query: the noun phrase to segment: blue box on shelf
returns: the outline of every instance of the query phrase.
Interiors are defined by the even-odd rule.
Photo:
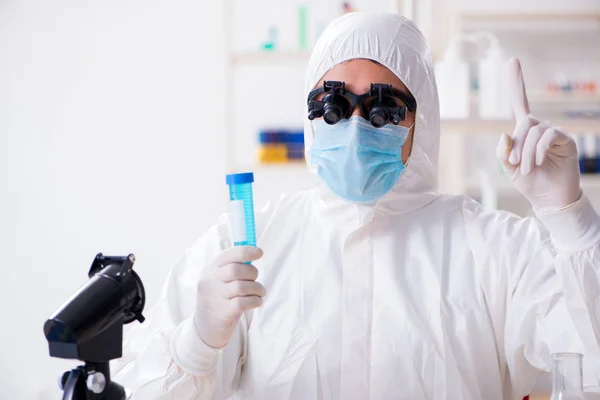
[[[304,159],[304,132],[300,129],[295,130],[285,129],[268,129],[259,131],[259,143],[264,146],[283,145],[285,146],[287,153],[287,160],[300,160]]]
[[[287,147],[288,151],[288,158],[296,160],[304,158],[304,130],[299,130],[297,131],[291,131],[287,132],[285,139],[285,143]]]

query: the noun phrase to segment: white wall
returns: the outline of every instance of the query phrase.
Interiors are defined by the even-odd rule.
[[[137,256],[136,268],[144,280],[150,305],[155,302],[167,271],[182,251],[191,244],[226,206],[223,122],[224,108],[220,92],[224,79],[220,3],[189,0],[170,1],[146,0],[59,0],[51,2],[31,0],[4,0],[0,2],[0,266],[1,270],[0,399],[36,399],[43,386],[55,387],[56,378],[62,370],[77,366],[78,362],[50,359],[42,328],[47,316],[88,279],[86,275],[95,253],[123,255],[132,252]]]

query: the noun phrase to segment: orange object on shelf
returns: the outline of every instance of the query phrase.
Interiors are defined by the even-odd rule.
[[[284,163],[288,161],[288,151],[287,147],[283,144],[268,144],[261,147],[258,152],[258,161],[261,163]]]

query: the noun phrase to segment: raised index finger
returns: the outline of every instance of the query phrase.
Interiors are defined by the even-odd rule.
[[[511,100],[514,113],[517,120],[519,120],[530,114],[530,109],[525,86],[521,65],[518,58],[513,57],[509,61],[509,85],[511,96]]]

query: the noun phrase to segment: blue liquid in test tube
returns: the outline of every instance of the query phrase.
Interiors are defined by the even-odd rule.
[[[254,181],[253,173],[226,174],[226,182],[229,186],[230,200],[230,223],[234,246],[256,246],[256,240],[253,197],[252,184]]]

